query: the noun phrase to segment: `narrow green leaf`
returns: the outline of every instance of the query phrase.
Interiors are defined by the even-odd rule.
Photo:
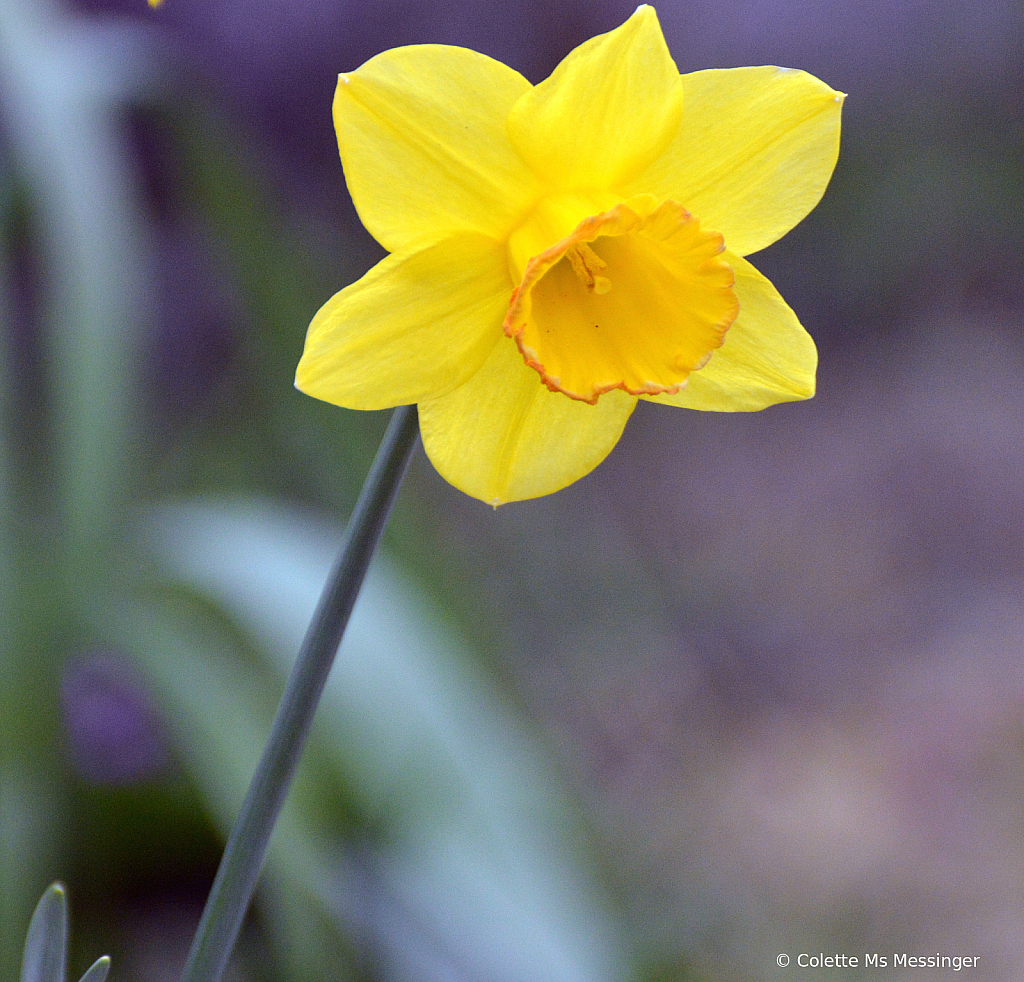
[[[132,389],[145,310],[148,235],[129,160],[123,150],[118,111],[130,98],[148,87],[153,60],[140,41],[112,23],[82,25],[79,18],[64,15],[62,4],[38,3],[0,3],[0,86],[4,88],[5,144],[25,178],[38,219],[40,246],[50,260],[44,295],[47,362],[53,387],[46,400],[53,410],[54,458],[68,551],[89,547],[115,520],[133,459],[132,428],[137,399]]]
[[[89,969],[82,977],[80,982],[105,982],[111,964],[109,956],[101,956]]]
[[[48,888],[38,903],[30,924],[25,946],[21,982],[65,982],[68,927],[67,905],[64,889],[58,882]]]

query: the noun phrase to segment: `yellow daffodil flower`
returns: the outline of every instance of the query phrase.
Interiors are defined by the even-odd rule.
[[[813,396],[817,356],[813,341],[769,281],[742,257],[773,243],[806,215],[820,199],[837,160],[842,95],[806,73],[768,66],[678,74],[652,7],[643,5],[625,24],[576,48],[543,83],[533,86],[513,69],[471,50],[437,44],[389,49],[338,80],[334,117],[347,184],[363,224],[391,254],[320,309],[310,326],[295,382],[299,390],[337,405],[364,410],[418,403],[424,448],[441,475],[464,492],[494,504],[553,493],[593,470],[616,444],[638,399],[701,410],[744,411]]]

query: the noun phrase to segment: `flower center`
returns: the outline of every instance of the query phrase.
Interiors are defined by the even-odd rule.
[[[594,405],[601,394],[617,387],[635,395],[673,393],[682,389],[689,374],[705,364],[738,314],[732,269],[720,254],[725,246],[720,234],[702,230],[697,220],[677,202],[641,195],[581,221],[574,231],[528,261],[503,324],[505,334],[514,339],[528,365],[537,371],[548,388]]]

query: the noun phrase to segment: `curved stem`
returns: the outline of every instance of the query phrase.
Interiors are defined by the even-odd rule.
[[[182,982],[219,982],[228,961],[255,888],[275,824],[295,772],[327,678],[368,567],[384,529],[407,466],[417,442],[418,423],[415,405],[396,408],[348,525],[344,546],[327,582],[283,694],[268,741],[226,847],[182,977]]]

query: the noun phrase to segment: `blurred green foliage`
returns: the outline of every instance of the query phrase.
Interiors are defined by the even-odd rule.
[[[21,982],[66,982],[67,974],[68,915],[66,897],[61,884],[53,884],[45,892],[37,905],[29,926],[22,963]],[[96,961],[81,978],[81,982],[105,982],[110,964],[109,958],[103,956]]]

